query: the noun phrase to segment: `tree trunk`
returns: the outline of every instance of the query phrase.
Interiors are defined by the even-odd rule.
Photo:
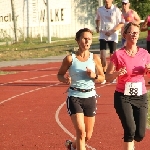
[[[12,17],[14,29],[15,42],[17,42],[17,32],[16,19],[14,5],[14,0],[11,0],[11,4],[12,12]]]

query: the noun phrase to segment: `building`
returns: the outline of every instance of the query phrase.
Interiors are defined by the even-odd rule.
[[[76,31],[80,29],[81,28],[87,27],[93,30],[95,29],[95,13],[99,5],[102,5],[102,0],[47,0],[0,0],[0,11],[1,9],[0,18],[0,38],[10,37],[10,38],[14,39],[16,34],[18,41],[20,38],[33,37],[47,37],[48,35],[48,26],[50,30],[50,36],[53,37],[57,37],[62,38],[75,36]]]

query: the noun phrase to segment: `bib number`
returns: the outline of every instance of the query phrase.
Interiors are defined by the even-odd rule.
[[[133,95],[138,96],[142,95],[142,82],[126,82],[125,87],[124,95],[127,95],[132,96]]]

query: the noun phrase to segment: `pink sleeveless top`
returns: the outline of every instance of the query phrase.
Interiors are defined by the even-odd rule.
[[[150,30],[148,30],[147,42],[148,41],[150,41]],[[150,14],[148,17],[148,21],[147,26],[148,27],[150,28]]]
[[[133,10],[129,10],[127,13],[123,13],[123,18],[124,18],[126,23],[131,22],[135,21],[134,20],[134,17]]]

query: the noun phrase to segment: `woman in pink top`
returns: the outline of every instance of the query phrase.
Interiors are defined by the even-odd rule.
[[[137,41],[139,36],[140,28],[141,27],[137,24],[130,22],[125,26],[123,34],[125,39],[126,39],[126,46],[115,52],[112,56],[106,72],[106,81],[110,82],[114,80],[116,78],[118,78],[118,81],[114,95],[114,106],[121,122],[124,130],[124,150],[133,150],[134,148],[134,141],[138,142],[142,141],[145,135],[148,105],[147,100],[147,92],[146,90],[144,77],[145,71],[150,70],[150,60],[150,56],[147,50],[144,49],[136,46]]]

